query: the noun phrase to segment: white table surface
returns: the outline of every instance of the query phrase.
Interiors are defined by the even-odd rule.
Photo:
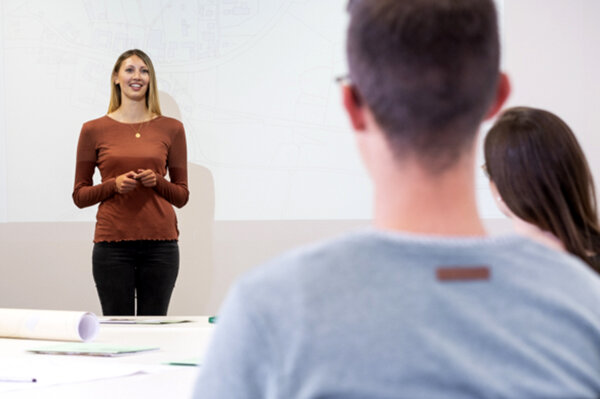
[[[10,339],[0,339],[0,359],[1,363],[13,361],[25,362],[34,364],[51,360],[56,363],[58,368],[85,367],[90,364],[99,365],[131,365],[144,370],[144,374],[56,385],[29,383],[21,383],[22,387],[8,392],[2,392],[0,396],[7,399],[24,398],[82,398],[86,399],[107,398],[190,398],[198,368],[189,366],[171,366],[164,363],[194,359],[201,359],[209,342],[214,326],[208,322],[208,316],[168,316],[164,319],[178,319],[193,320],[188,323],[155,325],[101,324],[99,334],[93,342],[129,346],[155,346],[161,348],[156,351],[145,352],[111,358],[87,356],[42,355],[25,352],[29,349],[60,343],[60,341],[53,341]],[[154,320],[162,318],[150,317]]]

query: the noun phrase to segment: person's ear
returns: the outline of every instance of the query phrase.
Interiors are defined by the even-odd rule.
[[[504,73],[500,73],[497,86],[495,99],[487,113],[485,119],[489,119],[495,116],[500,110],[505,103],[510,94],[511,90],[510,82],[508,76]]]
[[[342,95],[343,103],[352,125],[355,131],[364,131],[366,126],[365,122],[364,109],[361,104],[360,98],[354,89],[352,85],[342,85]]]

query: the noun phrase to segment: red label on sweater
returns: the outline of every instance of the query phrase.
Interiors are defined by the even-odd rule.
[[[489,280],[491,273],[489,267],[484,266],[470,267],[454,266],[452,267],[441,267],[436,270],[437,279],[441,281],[466,281]]]

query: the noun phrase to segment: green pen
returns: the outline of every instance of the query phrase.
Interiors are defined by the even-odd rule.
[[[212,324],[215,324],[217,321],[217,316],[211,316],[208,318],[208,322]]]

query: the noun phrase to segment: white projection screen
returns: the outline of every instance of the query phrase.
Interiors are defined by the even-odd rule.
[[[78,210],[71,201],[77,140],[82,123],[107,113],[110,71],[118,55],[129,48],[140,48],[149,54],[156,68],[163,113],[181,119],[187,131],[189,166],[209,171],[214,182],[214,193],[191,190],[192,197],[214,196],[215,220],[276,220],[367,219],[371,217],[371,186],[356,151],[351,130],[342,109],[335,77],[347,73],[344,46],[346,0],[106,0],[1,0],[0,13],[0,222],[54,222],[93,221],[96,207]],[[501,217],[492,202],[484,176],[478,172],[478,198],[483,218]]]

